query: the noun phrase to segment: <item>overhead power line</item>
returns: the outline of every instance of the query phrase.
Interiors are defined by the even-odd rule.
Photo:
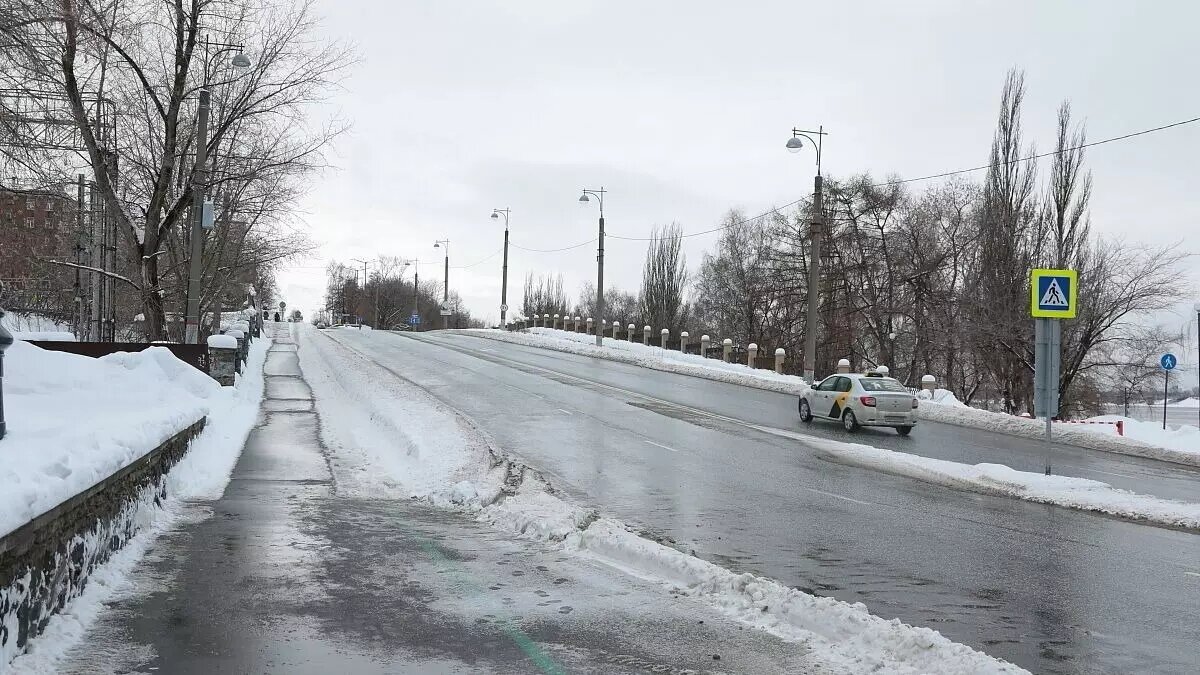
[[[948,177],[990,169],[998,166],[1015,164],[1039,160],[1046,157],[1092,147],[1145,135],[1199,122],[1200,116],[1176,122],[1066,148],[1032,155],[1004,162],[1000,162],[917,177],[876,183],[870,187],[883,187]],[[697,232],[682,234],[684,238],[706,235],[728,229],[758,219],[799,204],[810,198],[806,196],[781,206],[777,206],[755,216],[742,219],[713,228]],[[653,237],[634,237],[605,233],[608,238],[630,241],[651,241]],[[553,252],[577,247],[583,244],[570,247],[537,252]]]

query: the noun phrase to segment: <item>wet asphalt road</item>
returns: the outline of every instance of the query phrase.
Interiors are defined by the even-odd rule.
[[[325,334],[398,371],[472,417],[504,447],[549,473],[553,482],[580,501],[675,540],[704,558],[817,593],[865,603],[876,614],[938,629],[950,637],[1038,672],[1195,672],[1200,662],[1200,536],[1082,512],[959,491],[826,461],[800,443],[705,414],[704,410],[751,423],[845,439],[834,425],[805,427],[795,419],[794,397],[453,333],[405,334],[345,330]],[[856,441],[960,461],[1001,461],[1019,468],[1041,467],[1042,446],[1022,439],[924,422],[910,439],[868,429]],[[1072,473],[1167,497],[1197,496],[1197,473],[1175,465],[1060,447],[1054,464]]]
[[[287,673],[526,673],[761,672],[820,673],[803,645],[786,643],[722,617],[696,600],[669,595],[666,589],[593,562],[503,534],[461,514],[402,500],[343,498],[319,442],[311,392],[299,374],[294,344],[282,337],[267,356],[267,400],[224,496],[216,502],[188,504],[180,525],[160,538],[130,576],[138,591],[114,602],[66,658],[65,673]]]

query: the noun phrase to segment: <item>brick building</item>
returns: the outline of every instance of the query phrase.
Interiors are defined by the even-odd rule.
[[[0,187],[0,279],[43,279],[62,275],[50,273],[45,262],[47,258],[73,260],[77,243],[76,224],[76,201],[61,193],[45,190],[24,190]]]

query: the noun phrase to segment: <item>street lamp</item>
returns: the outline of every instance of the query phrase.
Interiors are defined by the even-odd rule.
[[[449,318],[448,287],[448,272],[449,268],[448,261],[448,257],[449,239],[444,240],[439,240],[435,241],[434,248],[444,247],[444,294],[443,303],[440,309],[440,313],[443,319],[443,329],[448,329]]]
[[[598,317],[604,316],[604,288],[603,284],[604,276],[604,228],[605,224],[603,206],[603,201],[606,190],[602,187],[598,190],[584,189],[579,199],[582,204],[590,201],[589,195],[596,197],[599,207],[599,220],[597,266],[596,303],[594,314]],[[596,331],[596,346],[603,346],[603,331]]]
[[[508,308],[506,296],[507,288],[508,255],[509,243],[509,228],[510,208],[494,209],[490,217],[494,220],[498,220],[500,215],[503,215],[505,223],[503,254],[502,281],[502,293],[500,311],[500,327],[504,327]]]
[[[1197,378],[1198,384],[1197,395],[1200,399],[1200,302],[1196,302],[1194,305],[1197,317],[1197,354],[1198,358],[1197,365]],[[1200,409],[1198,409],[1198,425],[1200,425]]]
[[[804,147],[803,138],[815,147],[817,173],[814,179],[813,213],[810,225],[810,246],[807,284],[808,288],[803,365],[804,379],[811,385],[815,379],[816,341],[817,337],[818,291],[820,275],[820,260],[822,239],[824,226],[823,211],[821,162],[822,142],[824,134],[822,125],[816,132],[793,128],[792,137],[785,143],[788,152],[797,153]]]
[[[207,84],[208,74],[208,57],[231,51],[236,51],[229,64],[240,74],[252,66],[251,61],[243,52],[245,46],[210,42],[206,35],[201,41],[204,51],[203,72],[204,85],[199,91],[196,152],[193,183],[192,226],[190,241],[188,290],[185,312],[185,342],[197,345],[200,341],[200,293],[204,230],[204,204],[208,178],[207,161],[208,129],[211,93]],[[212,47],[217,47],[216,52],[209,54]]]

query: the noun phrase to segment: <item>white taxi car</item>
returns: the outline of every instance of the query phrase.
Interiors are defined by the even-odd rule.
[[[896,380],[878,373],[861,374],[837,374],[828,376],[800,397],[798,405],[800,418],[806,423],[818,418],[840,421],[847,431],[855,431],[861,426],[885,426],[895,428],[900,435],[908,435],[917,422],[916,412],[918,401],[903,384]]]

